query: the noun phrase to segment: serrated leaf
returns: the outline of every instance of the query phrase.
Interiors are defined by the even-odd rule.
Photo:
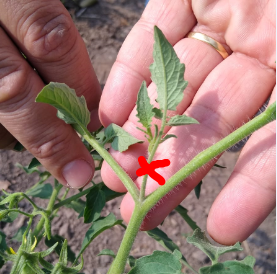
[[[104,231],[114,226],[122,223],[122,220],[117,220],[114,214],[110,213],[107,217],[101,217],[91,225],[91,226],[87,232],[83,241],[81,249],[79,254],[78,257],[94,239]]]
[[[105,193],[99,188],[97,186],[96,188],[92,188],[88,194],[86,196],[86,205],[84,211],[84,223],[90,223],[96,220],[100,217],[101,212],[105,205],[106,201]]]
[[[194,124],[199,124],[199,123],[196,119],[189,117],[185,115],[177,115],[173,117],[167,122],[168,127],[169,126],[178,126]]]
[[[122,128],[115,124],[111,124],[104,130],[105,136],[105,143],[110,142],[111,142],[112,148],[118,151],[122,152],[128,149],[129,147],[130,146],[137,143],[142,143],[142,141],[137,139],[131,135]]]
[[[42,164],[35,158],[33,158],[30,163],[28,167],[28,169],[31,169],[39,166]]]
[[[16,233],[12,238],[12,240],[19,242],[22,242],[22,238],[24,233],[26,230],[27,226],[22,226]]]
[[[47,103],[55,107],[58,111],[57,116],[68,124],[70,124],[76,129],[82,127],[86,128],[90,120],[90,113],[87,107],[86,102],[84,96],[78,97],[77,96],[74,89],[69,88],[66,84],[61,83],[57,83],[51,82],[50,84],[46,85],[38,95],[35,102]]]
[[[219,263],[215,264],[211,266],[205,267],[200,268],[199,271],[200,274],[254,274],[254,271],[250,266],[238,261],[225,261],[227,262]]]
[[[177,138],[177,136],[173,134],[168,134],[161,140],[161,144],[162,143],[167,140],[171,138]]]
[[[219,256],[225,253],[229,252],[238,251],[242,251],[242,249],[238,241],[235,245],[231,246],[223,246],[221,247],[212,245],[206,236],[204,232],[203,233],[200,229],[196,229],[191,237],[187,237],[187,242],[190,243],[194,245],[201,250],[210,258],[213,263],[213,264],[218,262],[218,260]]]
[[[114,258],[117,256],[115,254],[112,250],[108,249],[104,249],[96,256],[106,255],[110,256]]]
[[[175,209],[181,216],[186,222],[193,230],[198,229],[196,228],[201,229],[197,226],[196,222],[191,219],[188,214],[188,210],[182,206],[180,205],[178,205]]]
[[[202,180],[201,180],[194,189],[195,193],[195,194],[198,200],[200,198],[201,188],[203,183]]]
[[[157,100],[161,109],[165,109],[165,103],[168,110],[176,110],[177,105],[182,101],[184,95],[183,93],[188,83],[184,79],[185,65],[180,63],[179,59],[176,54],[172,46],[166,39],[164,35],[160,29],[155,26],[154,29],[154,36],[155,40],[153,53],[154,63],[150,67],[153,82],[156,84],[158,96]]]
[[[64,241],[65,241],[65,239],[59,235],[53,235],[50,240],[46,239],[45,238],[45,242],[46,246],[51,247],[56,243],[58,243],[58,244],[55,248],[55,252],[59,255],[60,255]],[[69,261],[73,263],[76,258],[75,254],[74,253],[71,249],[70,246],[67,245],[67,258]]]
[[[157,108],[153,108],[154,116],[156,119],[162,119],[163,115],[162,111],[161,110]]]
[[[149,99],[146,83],[144,80],[140,88],[137,98],[137,104],[136,102],[137,108],[137,115],[136,115],[139,119],[139,121],[143,126],[146,129],[150,129],[151,127],[152,119],[154,116],[155,115],[153,111],[153,105],[150,104],[150,97]]]
[[[175,250],[174,253],[170,253],[161,251],[154,251],[152,255],[142,257],[136,260],[135,267],[127,274],[147,274],[151,273],[160,274],[182,274],[181,269],[182,267],[180,261],[181,257],[180,256],[180,252]]]
[[[43,199],[48,199],[50,198],[53,191],[53,188],[51,184],[47,183],[48,184],[40,184],[36,186],[36,187],[26,191],[26,193],[28,196],[37,197]]]

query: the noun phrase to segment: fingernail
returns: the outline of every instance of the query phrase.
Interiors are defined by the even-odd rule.
[[[83,160],[79,159],[74,161],[73,161],[66,165],[63,170],[63,175],[69,187],[74,188],[80,188],[86,185],[90,180],[93,174],[93,172],[92,168],[89,164],[89,163]]]

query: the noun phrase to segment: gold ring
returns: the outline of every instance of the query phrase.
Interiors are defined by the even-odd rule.
[[[197,32],[190,32],[188,35],[189,39],[190,38],[196,39],[202,41],[211,46],[223,57],[223,59],[227,58],[229,55],[223,46],[218,42],[212,38],[204,34]]]

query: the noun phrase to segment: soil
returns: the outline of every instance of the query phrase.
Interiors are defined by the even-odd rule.
[[[140,16],[144,7],[144,0],[101,0],[98,4],[82,10],[74,8],[69,10],[87,46],[90,57],[101,85],[104,85],[112,65],[116,58],[117,53],[123,41]],[[205,231],[207,217],[213,201],[229,178],[240,152],[225,152],[218,163],[227,169],[213,168],[203,181],[200,199],[196,199],[193,192],[181,204],[189,210],[189,216]],[[256,259],[255,274],[269,274],[276,273],[276,254],[275,209],[253,234],[243,243],[244,251],[239,253],[231,253],[224,255],[223,259],[242,259],[248,255],[253,255]],[[38,181],[38,175],[28,175],[14,164],[28,165],[32,157],[28,152],[18,153],[11,151],[0,151],[0,186],[10,192],[24,191]],[[103,249],[108,248],[116,252],[120,244],[124,231],[122,227],[116,226],[97,237],[85,252],[84,257],[85,265],[82,271],[87,274],[106,274],[112,260],[109,256],[96,256]],[[172,212],[165,220],[160,228],[167,233],[169,237],[175,241],[190,264],[196,269],[209,263],[207,256],[193,246],[188,244],[182,234],[190,232],[190,228],[178,214]],[[59,217],[54,219],[52,226],[52,235],[58,234],[66,238],[73,252],[78,253],[85,234],[90,225],[81,223],[76,212],[67,208],[62,208],[59,212]],[[164,250],[160,245],[141,231],[136,240],[131,253],[136,258],[150,254],[155,250]],[[15,251],[19,244],[10,239],[22,225],[26,225],[26,218],[18,217],[14,223],[1,223],[0,228],[7,236],[8,246],[13,246]],[[106,216],[110,211],[120,218],[119,208],[122,197],[108,202],[101,215]],[[7,274],[10,270],[10,263],[1,269],[0,273]],[[26,210],[30,208],[27,203],[22,202],[21,206]],[[46,201],[36,199],[41,206],[46,206]],[[96,180],[101,181],[100,174],[96,174]],[[55,261],[56,257],[51,255],[50,260]],[[69,195],[75,194],[74,190],[70,190]],[[38,248],[45,248],[42,242]],[[189,271],[184,269],[184,273],[190,273]]]

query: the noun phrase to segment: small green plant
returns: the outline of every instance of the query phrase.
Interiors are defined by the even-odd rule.
[[[231,261],[219,262],[219,256],[227,252],[242,251],[239,242],[232,246],[220,247],[212,245],[202,231],[188,215],[187,210],[180,205],[175,209],[189,225],[194,232],[186,240],[200,249],[210,258],[212,265],[203,267],[198,270],[193,269],[189,264],[177,245],[160,229],[156,228],[145,233],[168,251],[155,251],[150,255],[135,260],[130,254],[132,246],[144,218],[149,211],[167,194],[188,176],[236,143],[268,123],[276,119],[275,103],[269,106],[265,112],[244,125],[217,143],[200,153],[155,191],[149,195],[145,194],[148,175],[144,175],[140,190],[109,153],[106,144],[110,143],[113,148],[121,152],[127,150],[130,145],[142,142],[126,132],[119,126],[112,124],[105,128],[92,133],[87,130],[87,126],[90,121],[90,116],[84,97],[77,97],[74,90],[64,84],[56,83],[49,83],[38,95],[36,101],[40,103],[48,103],[56,108],[58,117],[68,123],[80,134],[86,147],[90,150],[92,157],[100,163],[97,169],[100,169],[104,160],[108,163],[123,183],[131,195],[135,203],[133,214],[127,227],[111,213],[105,217],[101,216],[101,212],[107,202],[121,195],[107,188],[103,183],[95,184],[73,196],[67,198],[69,188],[61,195],[62,185],[55,181],[54,189],[50,184],[43,183],[51,176],[48,172],[41,172],[37,167],[41,164],[34,158],[28,167],[20,167],[28,173],[38,172],[40,181],[24,193],[20,192],[11,194],[4,192],[0,204],[0,217],[3,222],[13,222],[19,213],[29,218],[28,226],[21,229],[14,238],[23,242],[16,253],[6,245],[5,236],[1,231],[0,238],[1,266],[7,261],[12,261],[13,265],[11,273],[77,273],[81,270],[83,263],[82,255],[91,242],[104,231],[116,225],[122,226],[126,230],[119,249],[116,254],[108,249],[104,249],[99,255],[108,255],[114,258],[113,262],[109,270],[109,274],[125,274],[126,264],[130,266],[129,274],[148,274],[155,273],[182,274],[182,264],[192,273],[208,274],[230,274],[234,273],[247,274],[253,273],[255,259],[250,256],[241,261]],[[182,100],[187,83],[184,79],[185,65],[181,64],[174,50],[161,31],[156,26],[154,30],[155,41],[153,54],[154,62],[150,68],[153,82],[157,85],[157,101],[160,108],[155,108],[150,102],[145,81],[139,91],[136,104],[138,121],[142,126],[138,129],[143,131],[149,143],[147,163],[152,163],[159,144],[177,136],[164,134],[165,126],[187,126],[198,123],[195,119],[182,115],[168,116],[168,110],[174,110]],[[91,227],[87,231],[78,255],[74,254],[67,245],[67,241],[58,235],[51,235],[51,221],[56,217],[58,210],[63,206],[71,208],[84,218],[84,223],[91,223]],[[59,261],[55,266],[43,259],[54,250],[59,256]],[[27,200],[33,206],[33,211],[28,213],[21,210],[18,203],[23,199]],[[34,252],[36,246],[44,237],[49,250],[40,252]],[[31,198],[36,197],[49,200],[47,208],[41,208]],[[201,187],[201,181],[194,192],[199,198]],[[153,124],[153,117],[160,119],[160,125]],[[36,216],[40,216],[38,223],[34,225],[33,220]],[[67,266],[68,260],[72,263],[71,267]],[[80,198],[85,196],[85,202]],[[20,150],[20,144],[16,147]]]

